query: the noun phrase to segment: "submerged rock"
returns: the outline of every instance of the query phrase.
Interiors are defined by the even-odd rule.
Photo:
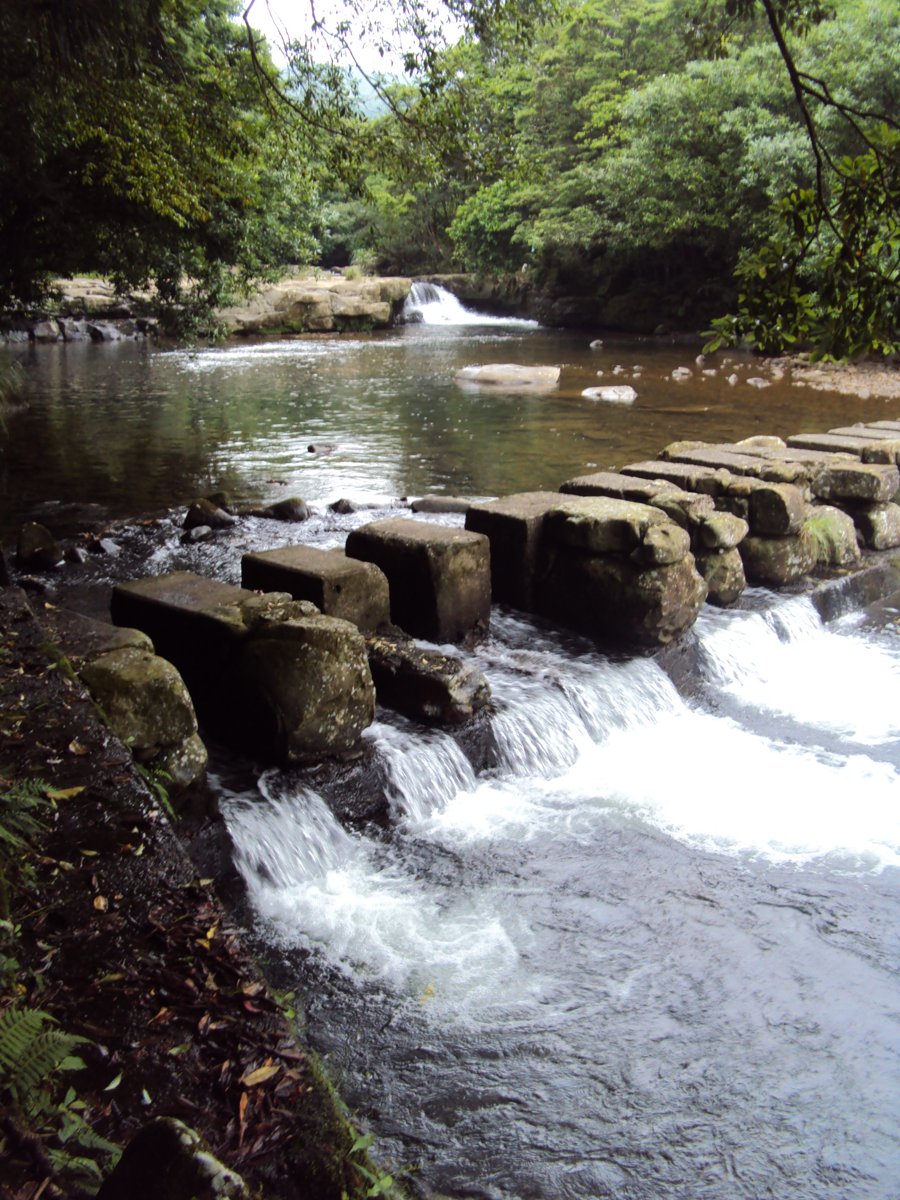
[[[558,383],[561,368],[553,366],[534,366],[515,364],[486,364],[464,367],[454,375],[457,382],[491,387],[514,388],[551,387]]]
[[[182,526],[187,530],[202,527],[207,527],[214,530],[219,529],[229,528],[236,524],[236,517],[224,510],[207,498],[201,498],[191,503],[189,507]]]
[[[17,564],[23,568],[35,570],[47,570],[56,568],[64,562],[63,549],[48,529],[40,523],[32,521],[24,524],[20,530],[17,543],[16,556]]]
[[[454,726],[464,724],[490,703],[490,689],[483,675],[473,666],[456,657],[423,647],[401,634],[383,634],[366,639],[369,661],[379,703],[425,723]]]
[[[635,389],[628,385],[614,385],[585,388],[580,395],[588,399],[619,403],[631,403],[638,397]]]

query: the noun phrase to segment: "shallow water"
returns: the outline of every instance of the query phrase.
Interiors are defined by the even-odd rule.
[[[886,402],[809,391],[782,379],[761,391],[742,381],[764,373],[754,359],[732,355],[714,360],[715,376],[705,376],[693,360],[699,348],[607,339],[602,351],[589,350],[590,336],[521,326],[418,324],[364,336],[323,336],[234,344],[195,352],[128,343],[37,346],[14,351],[26,370],[29,409],[8,418],[0,437],[0,533],[7,538],[35,504],[48,500],[102,503],[117,517],[188,502],[197,493],[225,490],[237,497],[276,499],[296,493],[317,504],[345,496],[362,499],[440,492],[482,496],[557,486],[571,476],[652,456],[676,438],[731,439],[758,433],[789,433],[896,415]],[[559,388],[532,394],[462,387],[453,380],[461,366],[494,361],[560,365]],[[587,399],[580,392],[598,383],[630,383],[638,397],[630,406]],[[686,383],[672,382],[671,370],[687,363],[695,373]],[[335,448],[322,455],[308,452],[316,444]],[[725,378],[735,370],[742,382],[731,387]]]

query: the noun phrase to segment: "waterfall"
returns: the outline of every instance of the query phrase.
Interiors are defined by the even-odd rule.
[[[419,281],[413,283],[409,294],[404,303],[402,318],[404,322],[431,325],[458,326],[495,326],[515,328],[538,328],[538,322],[527,319],[489,315],[465,308],[455,296],[444,288],[429,282]]]

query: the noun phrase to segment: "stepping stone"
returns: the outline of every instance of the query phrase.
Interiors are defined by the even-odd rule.
[[[374,719],[375,695],[363,637],[349,622],[322,615],[312,605],[279,592],[262,595],[185,571],[117,585],[112,594],[112,620],[148,633],[159,652],[180,670],[200,714],[247,751],[272,756],[287,764],[320,760],[357,751],[361,733]]]
[[[621,473],[647,479],[666,481],[677,485],[687,491],[703,493],[717,497],[726,493],[733,479],[731,472],[725,469],[686,463],[657,460],[649,460],[626,465]]]
[[[900,440],[875,438],[854,434],[830,434],[803,434],[791,436],[788,440],[789,446],[809,449],[832,450],[842,450],[853,454],[864,462],[881,463],[891,463],[900,462]]]
[[[390,606],[388,582],[382,571],[373,564],[349,557],[341,550],[325,550],[299,544],[266,552],[247,554],[242,557],[242,584],[246,588],[269,592],[286,592],[295,599],[310,601],[325,615],[349,621],[364,632],[371,632],[390,621]]]
[[[460,641],[468,636],[484,634],[489,624],[491,596],[490,545],[487,537],[474,532],[402,518],[394,518],[369,524],[351,532],[346,541],[346,552],[351,557],[377,564],[389,581],[392,621],[413,636],[439,642]]]
[[[491,593],[495,602],[508,604],[526,611],[534,611],[534,579],[544,520],[548,512],[560,503],[559,493],[539,491],[515,494],[491,501],[471,505],[466,516],[466,529],[486,536],[490,543]]]
[[[714,468],[723,468],[737,475],[745,475],[777,483],[806,483],[806,473],[800,464],[779,462],[749,454],[737,453],[724,447],[712,445],[700,448],[682,449],[677,443],[663,451],[667,461],[679,462]]]
[[[900,474],[896,466],[884,464],[842,464],[824,467],[815,477],[812,483],[812,489],[815,496],[822,500],[843,501],[856,501],[870,503],[885,503],[892,500],[900,488]]]

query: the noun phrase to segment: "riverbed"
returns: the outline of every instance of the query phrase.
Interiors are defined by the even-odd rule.
[[[452,739],[382,712],[367,737],[386,784],[392,815],[387,828],[343,829],[308,780],[220,757],[215,781],[252,903],[254,934],[302,1000],[309,1032],[355,1114],[376,1133],[376,1152],[416,1193],[501,1200],[752,1200],[894,1200],[900,1165],[894,1118],[900,1104],[897,988],[900,762],[900,613],[892,602],[824,625],[808,600],[751,589],[737,611],[705,610],[696,628],[698,669],[676,681],[654,659],[610,659],[585,642],[509,610],[494,609],[490,638],[472,654],[493,687],[492,766],[478,775]],[[124,554],[78,568],[96,585],[119,577],[124,559],[153,573],[184,566],[236,580],[241,552],[295,539],[338,546],[351,525],[392,512],[398,497],[437,492],[482,496],[549,486],[578,474],[653,456],[669,440],[791,433],[899,415],[882,400],[810,392],[740,356],[696,363],[697,348],[611,341],[592,351],[584,338],[517,324],[415,325],[371,337],[298,339],[187,352],[131,345],[42,347],[24,353],[31,407],[9,421],[3,459],[6,536],[36,501],[101,502],[112,516],[167,509],[159,524],[123,533]],[[209,545],[182,546],[176,504],[222,488],[238,498],[306,497],[314,516],[301,527],[249,520]],[[542,394],[464,390],[452,380],[457,367],[491,360],[561,365],[560,387]],[[581,391],[600,382],[630,383],[638,395],[629,406],[585,399]],[[343,517],[327,510],[341,496],[376,507]]]

